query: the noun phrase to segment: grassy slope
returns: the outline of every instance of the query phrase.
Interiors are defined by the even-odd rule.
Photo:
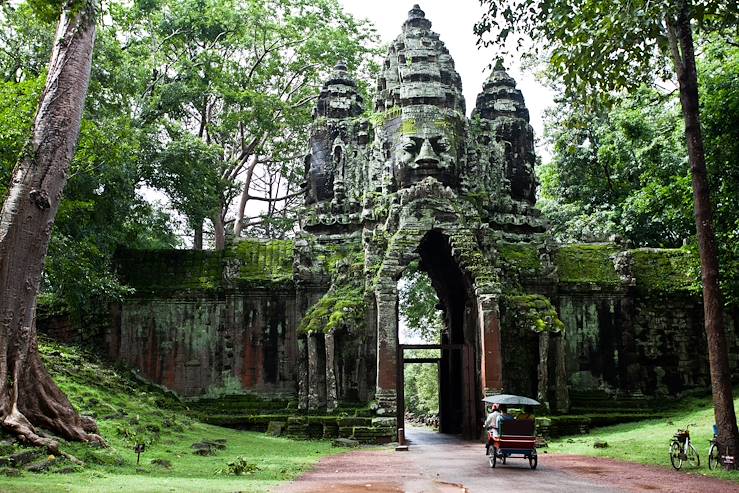
[[[587,435],[564,437],[552,441],[547,451],[551,453],[574,454],[610,458],[646,464],[651,464],[671,468],[668,451],[671,437],[678,428],[684,428],[687,424],[691,425],[691,439],[700,457],[701,464],[698,469],[683,463],[683,471],[725,479],[731,479],[739,482],[739,472],[709,471],[707,463],[709,445],[708,440],[713,437],[712,430],[714,415],[710,400],[691,398],[683,401],[680,409],[664,419],[643,421],[594,429]],[[595,449],[593,445],[595,441],[608,443],[608,447]],[[735,402],[735,407],[739,407],[739,397]]]
[[[62,448],[86,462],[85,468],[74,467],[66,460],[56,459],[50,472],[38,474],[24,471],[21,477],[6,477],[0,468],[0,492],[112,491],[138,492],[143,491],[195,491],[202,492],[265,491],[279,482],[292,479],[325,455],[338,452],[326,441],[293,441],[202,424],[188,417],[183,405],[158,389],[141,384],[128,377],[125,371],[117,371],[98,362],[91,356],[73,348],[45,343],[40,349],[53,376],[81,412],[96,417],[102,435],[111,446],[107,449],[95,449],[80,443],[68,443]],[[215,472],[237,457],[242,456],[259,468],[255,473],[241,476],[223,475]],[[193,454],[192,443],[213,439],[227,439],[227,449],[218,451],[214,456],[198,456]],[[133,445],[144,442],[148,446],[137,467]],[[2,447],[0,456],[24,450],[16,444],[13,449]],[[171,469],[151,463],[155,458],[171,462]],[[75,471],[61,473],[65,469]]]

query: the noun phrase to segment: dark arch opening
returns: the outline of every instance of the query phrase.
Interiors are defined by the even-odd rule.
[[[443,433],[462,434],[467,438],[474,438],[477,432],[478,411],[475,373],[472,369],[476,366],[474,330],[474,310],[467,310],[473,303],[472,286],[455,261],[448,238],[440,231],[432,230],[426,234],[420,243],[417,251],[420,257],[419,268],[428,275],[439,300],[439,306],[443,314],[443,329],[437,343],[456,346],[441,351],[439,363],[439,431]]]

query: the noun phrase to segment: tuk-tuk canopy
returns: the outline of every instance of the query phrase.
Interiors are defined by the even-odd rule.
[[[515,395],[507,394],[499,394],[497,395],[492,395],[484,398],[483,401],[489,404],[521,405],[526,405],[537,406],[541,404],[537,401],[527,397]]]

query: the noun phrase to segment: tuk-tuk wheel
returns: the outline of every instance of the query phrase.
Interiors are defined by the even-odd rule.
[[[536,469],[538,463],[538,459],[536,454],[531,454],[533,455],[529,456],[529,461],[530,467],[532,470]]]

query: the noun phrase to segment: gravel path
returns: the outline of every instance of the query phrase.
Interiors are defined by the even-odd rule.
[[[322,492],[345,493],[369,492],[396,493],[530,492],[543,493],[555,492],[578,493],[633,492],[643,493],[704,492],[739,493],[739,484],[676,472],[668,469],[634,464],[611,460],[578,456],[539,455],[539,464],[536,470],[530,470],[527,460],[510,458],[505,465],[491,469],[484,455],[484,448],[481,444],[467,441],[417,428],[406,431],[411,449],[407,452],[397,452],[390,450],[361,450],[322,459],[314,469],[276,491],[280,493],[317,493]]]

